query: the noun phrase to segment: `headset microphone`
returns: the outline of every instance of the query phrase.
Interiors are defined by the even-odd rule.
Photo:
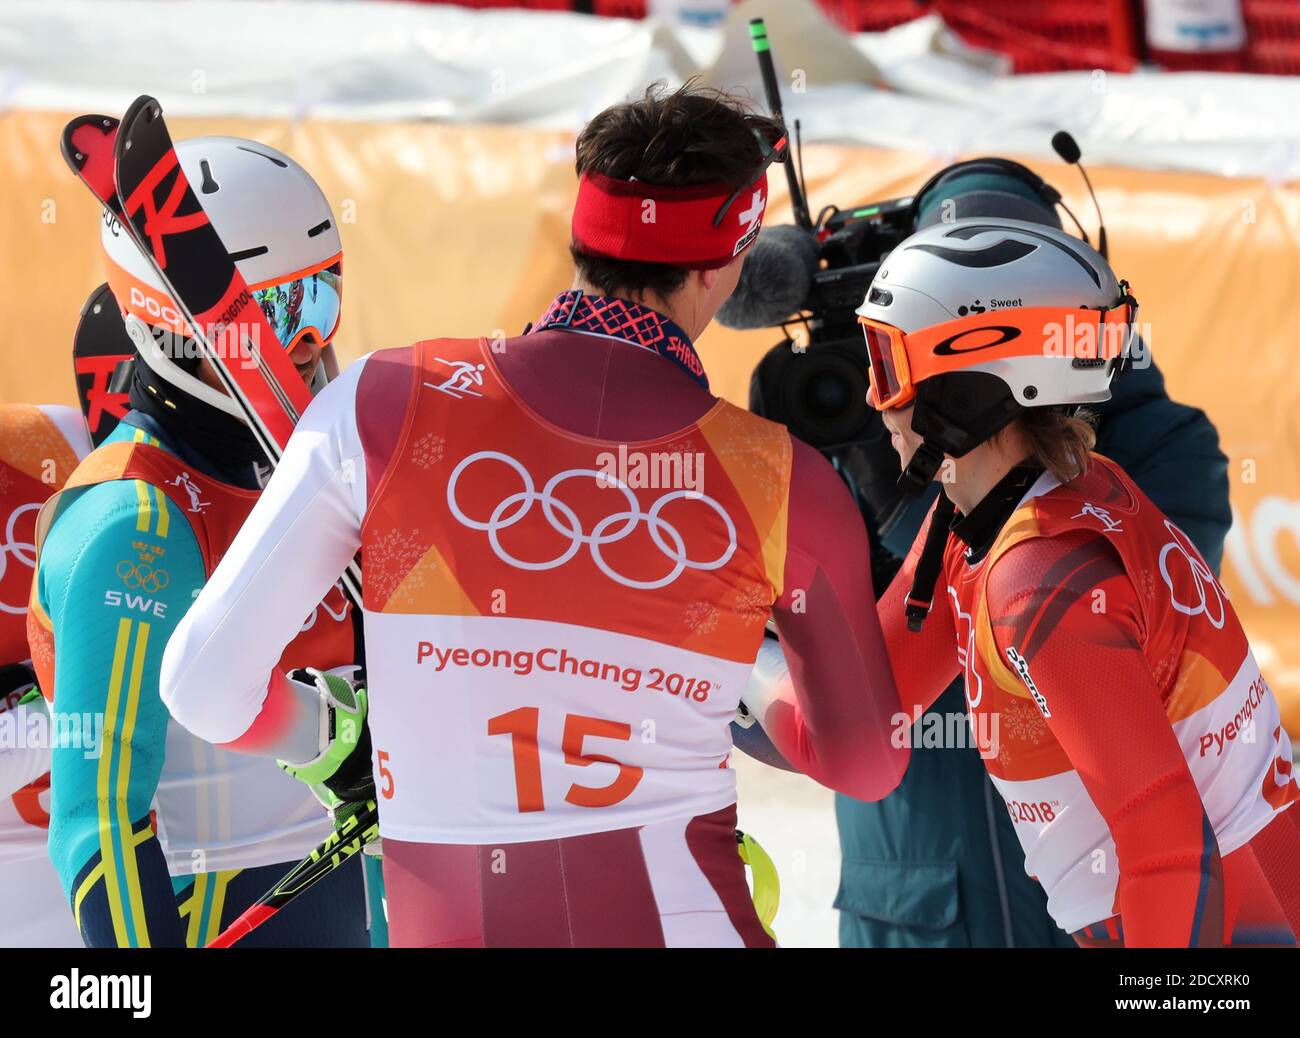
[[[1055,132],[1051,140],[1052,147],[1061,158],[1069,164],[1077,166],[1085,182],[1098,217],[1099,231],[1098,251],[1103,258],[1108,258],[1108,248],[1106,232],[1099,204],[1089,178],[1081,162],[1081,151],[1075,139],[1066,130]],[[1079,229],[1086,243],[1091,244],[1090,240],[1078,220],[1065,204],[1058,197],[1058,203]]]

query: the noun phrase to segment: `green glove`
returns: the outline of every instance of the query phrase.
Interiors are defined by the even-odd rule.
[[[314,759],[296,764],[279,760],[279,766],[290,775],[308,785],[327,808],[336,809],[340,803],[352,804],[373,798],[375,790],[371,758],[371,741],[367,722],[368,706],[367,692],[363,685],[356,686],[341,676],[312,668],[290,674],[291,680],[314,685],[324,708],[321,752]]]

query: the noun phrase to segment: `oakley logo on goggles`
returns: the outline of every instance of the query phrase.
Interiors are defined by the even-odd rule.
[[[914,399],[916,385],[930,377],[967,369],[977,363],[1021,357],[1048,356],[1046,340],[1052,327],[1075,332],[1066,336],[1064,355],[1078,360],[1123,363],[1136,336],[1137,303],[1125,288],[1118,306],[1106,308],[1028,307],[976,314],[909,333],[868,317],[859,316],[868,350],[870,385],[868,401],[877,411],[904,407]],[[1079,328],[1095,326],[1096,334],[1080,335]],[[977,360],[968,355],[978,353]]]
[[[311,333],[322,346],[329,344],[337,329],[341,311],[341,258],[335,257],[324,266],[298,273],[285,281],[251,287],[251,293],[286,352],[290,352],[305,335]]]

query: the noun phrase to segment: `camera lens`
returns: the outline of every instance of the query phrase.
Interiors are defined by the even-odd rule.
[[[811,379],[805,389],[804,413],[832,420],[849,406],[851,388],[840,372],[820,372]]]
[[[784,413],[792,431],[813,446],[828,446],[853,440],[861,434],[870,412],[866,399],[868,384],[866,351],[861,338],[814,346],[802,355],[792,356],[784,374]]]

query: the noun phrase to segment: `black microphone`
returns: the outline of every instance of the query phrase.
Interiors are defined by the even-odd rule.
[[[1074,138],[1067,131],[1061,130],[1054,134],[1051,140],[1051,145],[1060,157],[1069,164],[1077,164],[1081,157],[1081,151]]]
[[[1055,133],[1051,139],[1051,145],[1058,155],[1069,164],[1074,165],[1078,168],[1088,189],[1097,214],[1099,225],[1098,251],[1103,257],[1108,259],[1108,246],[1103,217],[1089,178],[1081,162],[1081,151],[1073,136],[1066,131],[1062,130]],[[1062,202],[1058,202],[1080,230],[1086,242],[1090,244],[1090,240],[1075,216]]]
[[[745,257],[736,289],[716,314],[720,324],[733,329],[746,330],[779,325],[805,306],[812,289],[813,277],[819,265],[819,245],[814,233],[792,225],[776,225],[762,230]]]

